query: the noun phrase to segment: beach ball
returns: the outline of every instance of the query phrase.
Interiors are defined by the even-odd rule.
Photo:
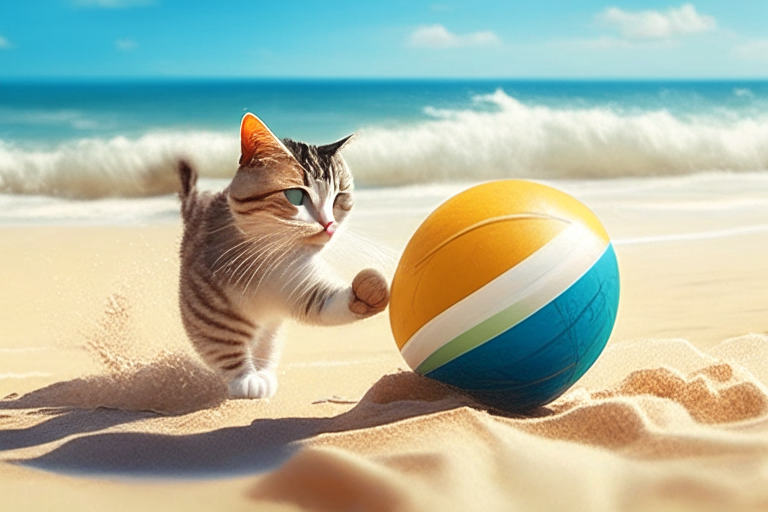
[[[615,252],[604,227],[591,211],[572,196],[542,184],[520,180],[504,180],[477,185],[451,198],[430,214],[412,236],[400,260],[391,285],[390,324],[396,342],[405,361],[417,373],[459,388],[478,400],[498,408],[521,411],[544,405],[561,395],[578,380],[597,359],[608,340],[616,318],[619,296],[619,273]]]

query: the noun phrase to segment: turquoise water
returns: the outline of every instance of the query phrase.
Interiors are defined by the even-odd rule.
[[[0,140],[27,146],[50,148],[64,142],[89,137],[139,136],[154,130],[209,130],[235,133],[242,113],[249,110],[263,118],[278,135],[314,142],[324,142],[367,127],[395,127],[431,120],[430,109],[446,110],[483,109],[472,99],[499,90],[528,106],[539,106],[562,110],[605,108],[624,115],[663,110],[683,120],[692,116],[708,116],[721,119],[758,118],[768,115],[768,82],[683,82],[495,81],[365,81],[269,80],[265,81],[198,81],[130,82],[0,83]]]
[[[0,195],[50,196],[74,199],[159,196],[171,193],[176,186],[174,168],[179,157],[189,158],[205,178],[229,179],[235,171],[239,154],[238,126],[245,110],[258,114],[278,136],[325,144],[354,132],[359,136],[344,152],[360,188],[507,178],[558,179],[597,179],[623,177],[683,175],[705,172],[751,172],[768,170],[768,81],[662,82],[525,81],[309,80],[208,81],[173,81],[0,83]]]

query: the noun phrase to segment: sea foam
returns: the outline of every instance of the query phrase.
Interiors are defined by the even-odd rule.
[[[179,158],[186,158],[193,161],[206,177],[228,177],[233,174],[238,157],[238,141],[230,136],[214,132],[154,132],[132,140],[122,136],[109,139],[84,139],[66,143],[51,151],[31,151],[0,141],[0,193],[48,195],[70,198],[89,199],[108,197],[139,197],[166,194],[176,190],[178,181],[175,170]]]
[[[525,105],[498,89],[494,94],[475,97],[480,107],[494,106],[493,111],[474,110],[452,111],[431,109],[434,120],[394,130],[374,128],[363,130],[359,143],[350,147],[347,156],[358,180],[369,184],[394,185],[423,182],[523,177],[554,179],[676,175],[715,170],[746,171],[768,169],[768,116],[758,119],[677,118],[665,110],[635,113],[624,113],[606,109],[563,109]]]
[[[474,108],[463,110],[424,108],[429,120],[388,128],[372,126],[361,129],[358,139],[344,151],[359,186],[391,186],[451,181],[469,181],[502,178],[574,179],[679,175],[707,171],[759,171],[768,169],[768,116],[739,117],[734,115],[676,117],[666,110],[627,112],[606,108],[557,108],[524,104],[500,90],[492,94],[474,97]],[[175,162],[181,157],[191,160],[204,178],[229,178],[235,172],[240,149],[236,133],[206,132],[153,132],[139,138],[85,139],[69,142],[49,151],[34,151],[0,140],[0,193],[45,195],[69,198],[138,197],[167,194],[176,190]]]

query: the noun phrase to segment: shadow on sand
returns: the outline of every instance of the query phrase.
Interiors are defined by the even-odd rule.
[[[369,428],[410,418],[465,406],[477,406],[471,400],[440,384],[407,371],[383,376],[351,410],[331,418],[305,418],[257,419],[247,426],[222,428],[208,432],[183,435],[158,434],[141,432],[95,432],[114,426],[155,417],[158,413],[117,408],[126,404],[119,391],[132,383],[123,380],[115,381],[113,376],[102,376],[59,383],[12,400],[0,400],[0,410],[38,408],[37,413],[51,414],[52,418],[27,429],[0,430],[0,451],[39,445],[77,435],[50,452],[35,458],[15,460],[20,464],[46,470],[66,473],[184,478],[201,478],[240,475],[263,471],[277,467],[299,449],[301,441],[321,434]],[[214,406],[224,400],[223,389],[210,386],[207,373],[193,383],[213,391],[198,402]],[[184,403],[184,413],[194,410]],[[86,397],[82,394],[87,387],[90,394]],[[85,409],[90,404],[100,408]]]

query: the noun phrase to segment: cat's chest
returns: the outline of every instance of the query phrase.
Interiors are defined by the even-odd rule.
[[[238,302],[243,313],[256,323],[262,325],[270,325],[277,324],[284,318],[290,314],[290,310],[288,298],[284,292],[273,288],[265,286],[258,290],[244,293],[242,291],[232,290],[233,300]]]

